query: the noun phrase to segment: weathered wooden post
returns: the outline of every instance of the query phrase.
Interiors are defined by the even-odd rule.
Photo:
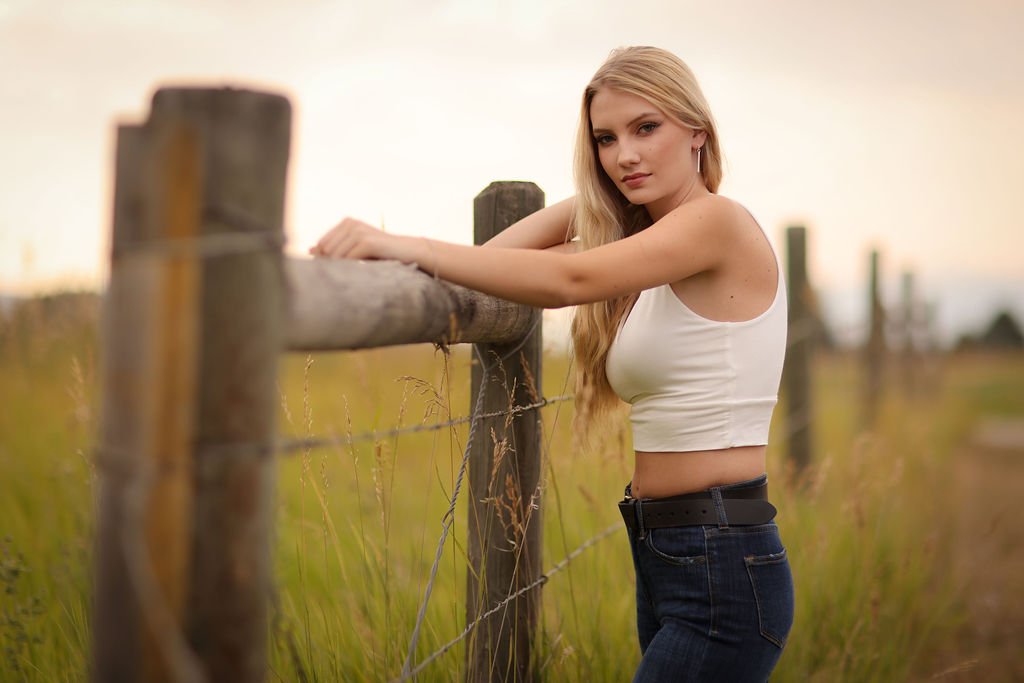
[[[879,277],[879,267],[880,255],[878,249],[872,249],[869,258],[869,276],[868,299],[870,321],[868,334],[864,351],[865,373],[863,420],[865,428],[872,428],[876,423],[882,388],[882,378],[885,350],[885,339],[884,335],[885,315],[881,300]]]
[[[194,387],[197,265],[188,254],[160,252],[158,244],[177,245],[195,237],[198,220],[198,148],[194,133],[180,125],[120,127],[118,132],[110,284],[104,301],[101,422],[97,458],[99,485],[93,626],[93,681],[169,680],[177,670],[186,681],[192,664],[186,655],[164,656],[179,645],[190,531],[191,480],[187,452],[192,423],[191,391]],[[179,637],[177,644],[159,634],[167,630]],[[159,534],[159,543],[149,543],[150,534]]]
[[[813,345],[814,320],[809,304],[810,291],[806,262],[806,228],[802,226],[790,226],[786,232],[786,248],[787,288],[789,293],[788,324],[788,340],[785,358],[783,378],[783,388],[786,398],[786,421],[789,450],[789,457],[794,467],[794,474],[798,475],[806,469],[811,460],[812,420],[811,377],[810,368]]]
[[[916,329],[917,309],[915,297],[914,276],[911,271],[903,271],[901,279],[901,346],[900,350],[901,358],[902,388],[905,394],[912,395],[917,393],[919,381],[919,366],[916,339]]]
[[[112,263],[104,326],[103,410],[99,454],[101,474],[95,588],[93,675],[95,681],[261,681],[265,675],[266,603],[270,581],[269,550],[277,357],[281,348],[283,300],[281,247],[285,180],[290,134],[290,104],[281,96],[226,89],[164,89],[155,94],[149,120],[142,126],[122,126],[119,132]]]
[[[469,481],[468,536],[467,623],[475,620],[511,594],[535,580],[541,575],[541,518],[539,505],[541,466],[541,429],[539,412],[531,411],[512,417],[503,416],[479,420],[472,446]],[[468,681],[523,681],[537,678],[531,664],[531,646],[540,612],[540,590],[528,591],[482,622],[470,638],[466,655]],[[535,325],[524,340],[500,344],[476,344],[473,368],[471,408],[477,406],[482,380],[485,394],[480,410],[485,413],[507,410],[510,405],[530,404],[539,398],[541,381],[541,338],[540,311],[535,311]],[[480,245],[522,217],[544,207],[543,192],[531,182],[495,182],[477,196],[474,203],[474,239]]]

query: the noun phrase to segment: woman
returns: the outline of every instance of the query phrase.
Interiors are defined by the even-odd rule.
[[[614,51],[585,89],[575,155],[576,196],[526,217],[480,248],[388,234],[348,218],[321,239],[311,252],[326,257],[398,259],[453,282],[510,300],[541,307],[578,306],[572,329],[576,365],[578,413],[583,420],[601,419],[621,399],[630,403],[636,469],[620,508],[628,529],[636,572],[638,630],[642,657],[635,681],[765,681],[776,663],[792,623],[793,589],[789,566],[766,495],[766,444],[784,356],[786,325],[785,291],[776,258],[762,229],[744,207],[715,193],[722,175],[716,127],[695,78],[683,62],[661,49],[638,47]]]

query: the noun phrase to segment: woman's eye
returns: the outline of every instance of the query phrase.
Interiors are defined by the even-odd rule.
[[[606,146],[612,143],[614,140],[613,136],[609,135],[600,135],[595,138],[596,143],[601,146]]]
[[[637,131],[642,134],[649,134],[653,132],[659,125],[659,124],[652,122],[648,122],[640,125]]]

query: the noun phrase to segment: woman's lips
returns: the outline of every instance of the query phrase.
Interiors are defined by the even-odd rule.
[[[638,187],[644,183],[650,174],[637,173],[639,174],[634,174],[628,175],[622,178],[622,182],[630,188],[634,188]]]

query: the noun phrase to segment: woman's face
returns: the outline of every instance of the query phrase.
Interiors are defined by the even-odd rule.
[[[590,108],[590,122],[601,166],[606,174],[630,203],[645,206],[653,220],[657,220],[682,203],[698,179],[695,161],[695,149],[704,143],[706,135],[703,131],[694,131],[680,124],[642,97],[608,88],[601,88],[593,97]]]

